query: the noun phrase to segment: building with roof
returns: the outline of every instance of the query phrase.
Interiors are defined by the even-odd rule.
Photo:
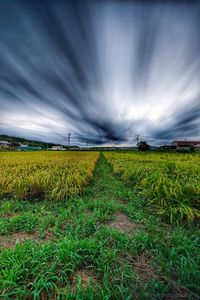
[[[7,141],[0,141],[0,148],[5,149],[3,148],[7,149],[5,148],[10,148],[11,143]]]
[[[166,144],[162,145],[158,148],[161,150],[173,150],[177,148],[177,146],[169,144]]]
[[[19,147],[18,150],[21,151],[35,151],[42,150],[42,148],[38,146],[31,146],[27,145],[23,145]]]
[[[189,141],[185,140],[183,141],[179,140],[181,141],[172,141],[171,145],[174,146],[181,148],[191,147],[192,146],[196,148],[200,148],[200,141]]]
[[[54,145],[56,146],[51,146],[53,147],[49,148],[49,150],[56,151],[66,151],[66,147],[65,149],[64,147],[59,145]]]

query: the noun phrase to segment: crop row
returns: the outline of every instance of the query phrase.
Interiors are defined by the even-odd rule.
[[[0,153],[0,198],[7,197],[21,199],[42,199],[46,198],[48,199],[63,200],[72,195],[79,193],[92,176],[99,153],[91,152],[42,152],[31,152],[27,153],[21,152],[14,152]]]
[[[180,224],[184,222],[190,223],[200,217],[200,158],[198,154],[181,154],[169,153],[165,154],[161,153],[143,153],[135,152],[131,153],[105,153],[106,158],[112,166],[114,171],[122,176],[123,179],[131,185],[136,193],[149,208],[166,219],[171,223],[175,223]]]

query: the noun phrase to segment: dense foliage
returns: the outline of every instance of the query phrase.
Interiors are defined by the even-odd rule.
[[[105,156],[112,166],[113,166],[114,172],[121,174],[124,179],[133,185],[135,191],[144,199],[145,203],[153,210],[167,219],[172,223],[175,222],[179,224],[185,221],[189,223],[200,217],[200,158],[199,154],[153,153],[126,152],[128,153],[105,153]]]
[[[78,194],[90,178],[95,167],[95,164],[100,154],[96,152],[77,152],[79,153],[71,152],[47,152],[32,152],[28,153],[16,152],[0,153],[0,197],[10,198],[14,197],[18,199],[46,199],[65,200],[68,196]]]

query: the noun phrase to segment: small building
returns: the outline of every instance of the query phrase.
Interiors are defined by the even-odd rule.
[[[171,144],[171,145],[176,147],[178,149],[190,149],[192,147],[198,149],[200,149],[200,141],[173,141]]]
[[[6,149],[10,148],[11,144],[10,142],[6,141],[0,141],[0,148],[2,149]]]
[[[158,148],[161,150],[175,150],[177,147],[178,146],[172,145],[163,145]]]
[[[66,151],[66,147],[65,149],[64,147],[59,145],[54,145],[56,146],[51,146],[53,147],[49,148],[49,150],[56,151]]]
[[[26,145],[22,145],[17,149],[20,151],[35,151],[42,150],[42,148],[41,147],[31,146]]]
[[[171,145],[174,146],[181,148],[183,147],[184,148],[192,146],[196,148],[200,148],[200,141],[185,141],[187,140],[181,141],[182,140],[178,141],[172,141]]]
[[[10,149],[14,150],[19,149],[17,148],[21,145],[20,144],[15,142],[13,143],[6,141],[0,141],[0,149]]]

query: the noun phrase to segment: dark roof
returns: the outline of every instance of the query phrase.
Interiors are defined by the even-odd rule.
[[[200,141],[172,141],[172,144],[177,144],[178,146],[182,146],[195,145],[200,144]]]

